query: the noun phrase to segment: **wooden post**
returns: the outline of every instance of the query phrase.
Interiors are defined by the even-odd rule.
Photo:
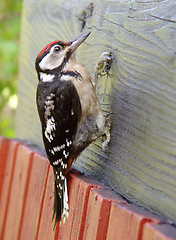
[[[57,39],[62,40],[69,40],[83,32],[92,31],[90,36],[77,52],[77,57],[82,64],[86,66],[93,77],[95,66],[99,60],[100,55],[105,51],[113,52],[114,58],[113,63],[108,75],[98,79],[97,90],[102,107],[105,112],[114,112],[111,116],[111,141],[105,153],[101,150],[102,139],[97,141],[89,146],[78,159],[75,167],[101,181],[131,201],[147,208],[163,216],[170,221],[176,222],[176,120],[176,18],[175,11],[176,5],[174,0],[162,1],[152,0],[146,1],[142,0],[138,1],[131,0],[123,1],[105,1],[95,0],[92,4],[89,0],[77,1],[33,1],[25,0],[23,9],[20,64],[18,95],[19,101],[16,122],[16,137],[29,140],[42,147],[41,129],[36,109],[35,97],[37,82],[37,77],[34,67],[35,58],[40,50],[49,42]]]

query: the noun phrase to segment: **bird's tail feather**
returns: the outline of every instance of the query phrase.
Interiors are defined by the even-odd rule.
[[[67,219],[69,211],[68,200],[68,194],[67,185],[67,181],[66,177],[64,181],[63,196],[63,206],[62,210],[63,209],[61,217],[61,222],[65,223],[66,218]]]
[[[59,196],[57,190],[57,186],[55,181],[54,188],[54,201],[53,210],[53,214],[52,221],[54,221],[54,226],[53,230],[55,229],[56,223],[60,220],[62,212],[61,210],[62,208],[62,204],[63,206],[62,200]]]
[[[54,189],[54,201],[53,212],[53,216],[52,220],[54,220],[54,230],[56,225],[56,224],[60,219],[60,225],[62,222],[65,223],[65,221],[68,216],[69,209],[68,202],[68,195],[67,184],[67,180],[65,177],[64,184],[62,191],[61,197],[59,196],[58,191],[57,184],[55,180]]]

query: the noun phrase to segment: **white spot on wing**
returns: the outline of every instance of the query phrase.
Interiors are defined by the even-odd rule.
[[[65,149],[63,152],[64,157],[67,158],[69,156],[69,152],[66,153]]]
[[[54,152],[60,151],[58,149],[58,147],[53,147]]]
[[[47,100],[51,100],[54,96],[55,98],[55,94],[51,93],[50,96],[47,96]]]
[[[54,163],[53,161],[53,165],[58,165],[60,162],[62,167],[63,162],[61,157],[60,159],[57,159]],[[57,174],[56,171],[55,173]]]
[[[55,94],[51,93],[50,96],[47,96],[47,100],[45,102],[45,119],[49,118],[47,117],[51,115],[51,111],[54,110],[54,100],[52,100],[54,96],[55,98]]]
[[[55,122],[55,121],[53,117],[52,117],[48,119],[47,118],[45,133],[44,131],[45,137],[49,140],[47,141],[51,142],[55,136],[54,131],[55,129],[56,131]]]
[[[61,150],[65,148],[65,144],[63,144],[60,146],[60,150]]]
[[[60,176],[61,180],[64,180],[65,179],[65,175],[64,177],[61,171],[60,172]]]
[[[54,100],[48,100],[44,102],[46,103],[45,104],[48,106],[55,107],[53,106]]]
[[[55,160],[57,161],[53,162],[53,165],[58,165],[59,164],[59,160]]]
[[[63,167],[62,164],[63,166],[63,161],[61,161],[61,165],[62,169]]]
[[[67,164],[64,164],[63,160],[61,163],[61,167],[64,169],[67,169]]]
[[[53,150],[50,150],[50,152],[54,155],[55,154]]]
[[[49,151],[52,152],[50,151],[54,152],[58,152],[63,149],[65,148],[65,144],[62,144],[62,145],[54,147],[53,148],[53,149]]]
[[[66,144],[68,148],[72,143],[72,141],[69,141],[67,138],[66,140]]]

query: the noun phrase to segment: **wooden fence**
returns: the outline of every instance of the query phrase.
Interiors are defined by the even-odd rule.
[[[83,32],[91,31],[91,35],[83,45],[77,50],[77,56],[80,62],[86,66],[94,78],[94,69],[101,54],[105,51],[113,52],[114,60],[109,74],[99,79],[97,85],[97,91],[104,112],[114,112],[111,116],[111,141],[106,152],[102,152],[101,147],[102,141],[98,140],[82,153],[75,165],[77,169],[107,185],[116,192],[121,194],[130,201],[153,211],[164,217],[167,221],[176,222],[176,101],[176,5],[175,0],[148,0],[104,1],[96,0],[92,2],[87,0],[79,1],[64,0],[50,1],[36,1],[25,0],[23,8],[19,84],[18,92],[19,98],[16,125],[16,136],[21,139],[28,139],[42,148],[41,129],[36,110],[35,95],[36,95],[37,77],[34,67],[35,59],[38,53],[47,43],[56,39],[63,40],[69,40]]]
[[[47,159],[39,154],[34,148],[30,148],[21,142],[0,137],[0,240],[81,240],[138,240],[172,240],[176,239],[176,229],[170,225],[165,223],[155,215],[148,212],[134,205],[130,204],[120,196],[102,184],[88,177],[74,173],[70,175],[68,180],[69,184],[69,207],[70,209],[69,216],[64,225],[57,224],[55,231],[53,231],[52,215],[53,199],[53,172]]]

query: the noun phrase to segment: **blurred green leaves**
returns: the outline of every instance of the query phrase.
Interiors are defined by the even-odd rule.
[[[0,3],[0,135],[11,137],[15,136],[14,135],[15,113],[17,98],[16,92],[17,90],[18,66],[19,40],[20,32],[20,22],[21,16],[22,0],[1,0]]]

